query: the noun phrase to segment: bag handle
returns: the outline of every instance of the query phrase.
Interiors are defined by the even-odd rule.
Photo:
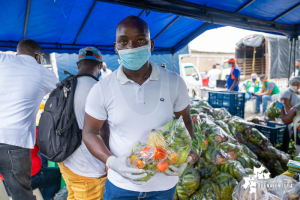
[[[98,81],[100,80],[91,74],[89,73],[81,73],[76,75],[75,74],[74,78],[82,77],[83,76],[87,76],[91,77],[97,81]]]
[[[62,135],[60,134],[62,134],[70,128],[73,123],[73,122],[75,118],[74,112],[71,117],[71,118],[67,124],[64,128],[59,130],[60,129],[56,130],[56,134],[60,136]]]

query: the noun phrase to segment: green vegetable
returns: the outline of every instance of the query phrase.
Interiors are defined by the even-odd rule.
[[[248,140],[257,146],[263,149],[266,149],[268,147],[269,143],[269,139],[262,134],[261,132],[254,128],[252,128],[252,130],[247,136],[246,134],[246,139]]]
[[[281,114],[281,111],[278,107],[277,109],[276,102],[272,102],[265,112],[265,114],[268,118],[268,121],[273,121],[277,118],[279,118]]]
[[[235,187],[238,183],[231,175],[225,172],[218,172],[216,175],[216,179],[218,183],[220,191],[220,199],[225,200],[231,200],[232,198],[232,194]]]
[[[218,166],[219,170],[219,171],[223,172],[227,172],[238,181],[240,181],[247,175],[243,167],[240,162],[236,161],[229,160],[231,161],[227,161],[225,164]]]
[[[216,174],[217,170],[217,166],[211,164],[207,162],[206,162],[204,158],[199,158],[199,159],[195,166],[199,173],[201,178],[207,179],[208,178],[212,177]]]
[[[220,165],[225,164],[226,160],[226,155],[223,150],[217,148],[212,146],[211,147],[210,145],[205,153],[205,157],[207,161],[215,165]]]
[[[216,180],[210,179],[202,179],[200,185],[199,189],[194,193],[190,199],[191,200],[219,200],[220,198],[220,190],[218,184],[214,181]]]
[[[244,168],[248,168],[251,167],[251,162],[249,157],[245,154],[244,154],[240,156],[238,156],[236,160],[240,162]]]

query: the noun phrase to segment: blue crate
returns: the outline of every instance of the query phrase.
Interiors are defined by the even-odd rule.
[[[273,122],[267,122],[267,126],[256,124],[255,123],[255,128],[258,130],[268,138],[272,144],[276,144],[280,142],[283,142],[284,133],[286,125]]]
[[[225,91],[227,92],[221,92],[209,91],[208,94],[209,94],[208,103],[214,108],[224,108],[228,110],[231,115],[234,115],[244,118],[245,97],[245,93],[237,92],[231,92]]]

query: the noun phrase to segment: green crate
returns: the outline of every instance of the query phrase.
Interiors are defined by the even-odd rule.
[[[48,161],[48,167],[59,167],[59,166],[57,162]],[[66,184],[62,176],[61,177],[61,189],[66,186]]]

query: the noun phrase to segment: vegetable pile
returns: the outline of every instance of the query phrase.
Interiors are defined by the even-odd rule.
[[[272,102],[265,112],[265,116],[266,115],[268,119],[265,120],[269,121],[273,121],[278,118],[280,117],[281,111],[278,107],[277,109],[276,102]]]
[[[259,168],[263,166],[267,169],[266,172],[271,172],[272,178],[284,172],[287,163],[289,159],[289,155],[273,147],[268,138],[264,136],[261,132],[254,128],[254,124],[246,121],[238,117],[232,116],[223,108],[219,109],[213,109],[206,101],[201,101],[191,103],[193,121],[195,126],[191,152],[192,152],[196,162],[188,166],[188,179],[184,173],[180,178],[176,188],[177,198],[183,200],[202,200],[206,199],[219,200],[231,200],[234,189],[243,178],[253,173],[254,167]],[[192,180],[189,188],[184,187],[187,179]],[[199,186],[194,182],[199,179]]]

